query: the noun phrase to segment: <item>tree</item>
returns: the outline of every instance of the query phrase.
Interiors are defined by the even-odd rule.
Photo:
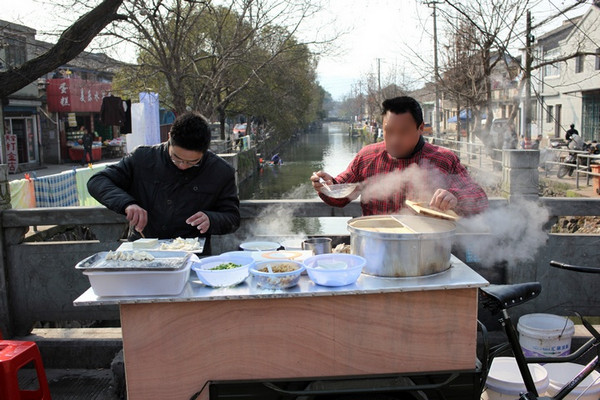
[[[230,0],[228,4],[213,7],[211,3],[179,0],[166,1],[130,0],[125,3],[130,24],[124,28],[120,26],[110,33],[116,38],[133,44],[139,48],[139,68],[129,68],[127,76],[122,79],[123,85],[137,82],[138,86],[150,87],[160,92],[163,103],[181,113],[188,107],[198,110],[208,117],[216,116],[223,121],[228,109],[235,105],[235,101],[250,85],[263,80],[263,73],[287,54],[293,54],[301,46],[326,46],[332,39],[299,42],[294,36],[301,24],[317,12],[319,8],[301,0]]]
[[[274,62],[265,67],[261,74],[260,81],[255,81],[248,85],[247,89],[239,96],[239,101],[234,102],[234,107],[251,115],[258,116],[265,120],[279,132],[292,132],[297,126],[305,126],[310,122],[318,118],[323,102],[324,92],[322,88],[316,84],[316,75],[314,58],[306,45],[294,45],[294,50],[285,52]]]
[[[467,60],[474,63],[474,68],[466,68],[469,84],[464,86],[468,89],[459,93],[467,99],[478,126],[481,115],[485,114],[491,118],[486,118],[486,125],[482,131],[475,130],[484,141],[489,141],[489,133],[491,126],[493,113],[491,75],[498,64],[507,62],[507,58],[511,58],[509,49],[513,44],[520,22],[529,7],[529,0],[520,1],[510,0],[481,0],[483,1],[461,3],[450,1],[446,2],[455,13],[442,12],[446,23],[458,35],[465,35],[459,40],[461,48],[457,50],[458,55],[467,51]],[[461,59],[460,68],[466,67]]]

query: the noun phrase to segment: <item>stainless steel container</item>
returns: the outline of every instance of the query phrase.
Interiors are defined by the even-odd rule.
[[[362,271],[367,274],[388,277],[410,277],[428,275],[446,270],[450,267],[451,247],[456,228],[454,222],[427,217],[407,215],[388,215],[386,216],[371,216],[355,218],[349,221],[347,227],[350,233],[351,243],[351,253],[359,255],[367,259],[367,263]]]

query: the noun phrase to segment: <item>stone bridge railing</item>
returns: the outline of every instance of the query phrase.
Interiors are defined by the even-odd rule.
[[[93,253],[118,248],[126,223],[125,218],[102,207],[75,208],[55,208],[2,211],[0,215],[1,254],[0,261],[0,328],[6,337],[28,333],[35,321],[119,320],[118,308],[73,307],[72,302],[90,286],[87,278],[73,268],[77,262]],[[587,315],[600,315],[600,276],[570,273],[548,268],[548,262],[553,259],[588,265],[598,265],[600,235],[573,235],[549,234],[547,243],[536,253],[534,262],[506,266],[501,279],[506,282],[541,281],[545,287],[540,299],[529,304],[531,310],[543,312],[558,310],[575,309]],[[261,214],[272,207],[281,207],[292,210],[295,217],[349,217],[361,215],[359,204],[355,201],[343,209],[332,208],[316,200],[303,200],[243,201],[241,207],[243,221],[239,234],[214,237],[213,249],[215,253],[237,249],[238,245],[250,227],[261,222]],[[27,242],[25,232],[32,227],[43,226],[86,226],[94,236],[95,240],[60,242]],[[552,218],[565,215],[600,215],[600,200],[556,198],[539,198],[540,203],[548,209]],[[491,207],[502,207],[508,200],[498,198],[491,200]],[[481,270],[483,276],[491,271]]]

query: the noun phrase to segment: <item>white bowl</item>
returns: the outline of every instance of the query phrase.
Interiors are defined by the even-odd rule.
[[[349,196],[355,191],[359,184],[357,183],[343,183],[341,184],[333,184],[326,186],[322,186],[318,189],[321,193],[329,197],[338,199],[345,198]]]
[[[282,241],[281,244],[284,248],[286,250],[291,251],[298,250],[302,250],[302,242],[305,238],[298,238],[296,239],[287,239]]]
[[[301,274],[305,269],[304,265],[299,262],[291,260],[279,261],[272,261],[256,262],[250,269],[250,271],[253,276],[254,281],[261,287],[267,289],[283,289],[292,287],[298,284]],[[282,264],[293,264],[296,268],[294,271],[277,273],[263,272],[259,270],[269,266],[273,267]]]
[[[338,253],[333,253],[329,254],[321,254],[307,258],[304,262],[309,278],[318,285],[325,286],[343,286],[351,284],[355,282],[361,274],[362,270],[366,263],[366,259],[357,255]]]
[[[192,265],[192,269],[196,272],[198,279],[207,286],[216,287],[224,287],[237,285],[246,280],[249,274],[249,267],[253,265],[254,261],[252,257],[231,255],[219,255],[221,256],[206,257],[197,262]],[[211,269],[221,264],[230,262],[241,266],[232,269],[216,270]]]
[[[278,249],[281,245],[276,242],[262,241],[254,241],[250,242],[246,242],[239,245],[240,248],[246,251],[274,251]]]

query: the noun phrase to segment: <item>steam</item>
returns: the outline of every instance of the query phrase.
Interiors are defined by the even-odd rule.
[[[490,266],[505,261],[511,264],[532,261],[541,247],[545,245],[547,237],[544,227],[550,216],[547,210],[539,206],[537,202],[518,199],[505,206],[498,208],[491,208],[481,214],[461,219],[458,224],[456,243],[477,257],[483,266]],[[426,161],[419,165],[413,164],[406,168],[370,178],[364,184],[360,200],[365,202],[377,200],[386,201],[392,199],[401,191],[406,191],[406,198],[412,200],[428,204],[436,189],[447,187],[446,181],[453,178]]]
[[[308,236],[308,232],[314,232],[319,230],[318,221],[314,218],[294,218],[295,211],[301,206],[297,202],[291,201],[283,203],[269,206],[261,210],[252,223],[234,234],[236,241],[240,243],[245,241],[254,240],[267,240],[262,238],[266,238],[280,243],[293,238],[300,241]],[[307,194],[313,192],[312,186],[302,185],[297,187],[285,195],[285,200],[290,200],[308,198]]]
[[[402,170],[396,170],[386,174],[381,174],[368,179],[364,182],[361,194],[361,201],[366,202],[377,200],[385,200],[389,199],[403,191],[406,193],[406,198],[418,202],[420,201],[428,203],[432,197],[436,189],[445,187],[444,182],[444,176],[440,170],[432,166],[427,161],[421,165],[413,164]]]
[[[549,212],[534,201],[521,200],[514,200],[506,206],[498,208],[489,209],[484,213],[458,221],[458,232],[466,232],[468,235],[457,234],[456,242],[477,256],[482,265],[489,267],[500,262],[506,261],[510,265],[524,262],[533,261],[539,249],[546,244],[547,234],[544,230],[544,226],[549,219]]]
[[[509,204],[499,207],[493,207],[478,215],[462,218],[458,221],[455,244],[475,255],[483,267],[491,267],[501,262],[506,262],[510,265],[532,261],[547,241],[547,232],[543,229],[549,218],[549,212],[536,202],[523,199],[513,200]],[[429,164],[423,162],[421,166],[414,164],[404,169],[376,176],[365,181],[361,193],[361,201],[386,200],[392,199],[402,191],[406,191],[406,198],[428,204],[436,189],[446,187],[447,179],[453,178]],[[319,221],[315,218],[293,218],[295,212],[299,206],[295,201],[291,201],[265,208],[243,232],[237,232],[239,242],[265,237],[280,242],[290,238],[307,237],[309,232],[319,232]],[[309,198],[313,190],[310,185],[301,185],[284,196],[288,200]]]

